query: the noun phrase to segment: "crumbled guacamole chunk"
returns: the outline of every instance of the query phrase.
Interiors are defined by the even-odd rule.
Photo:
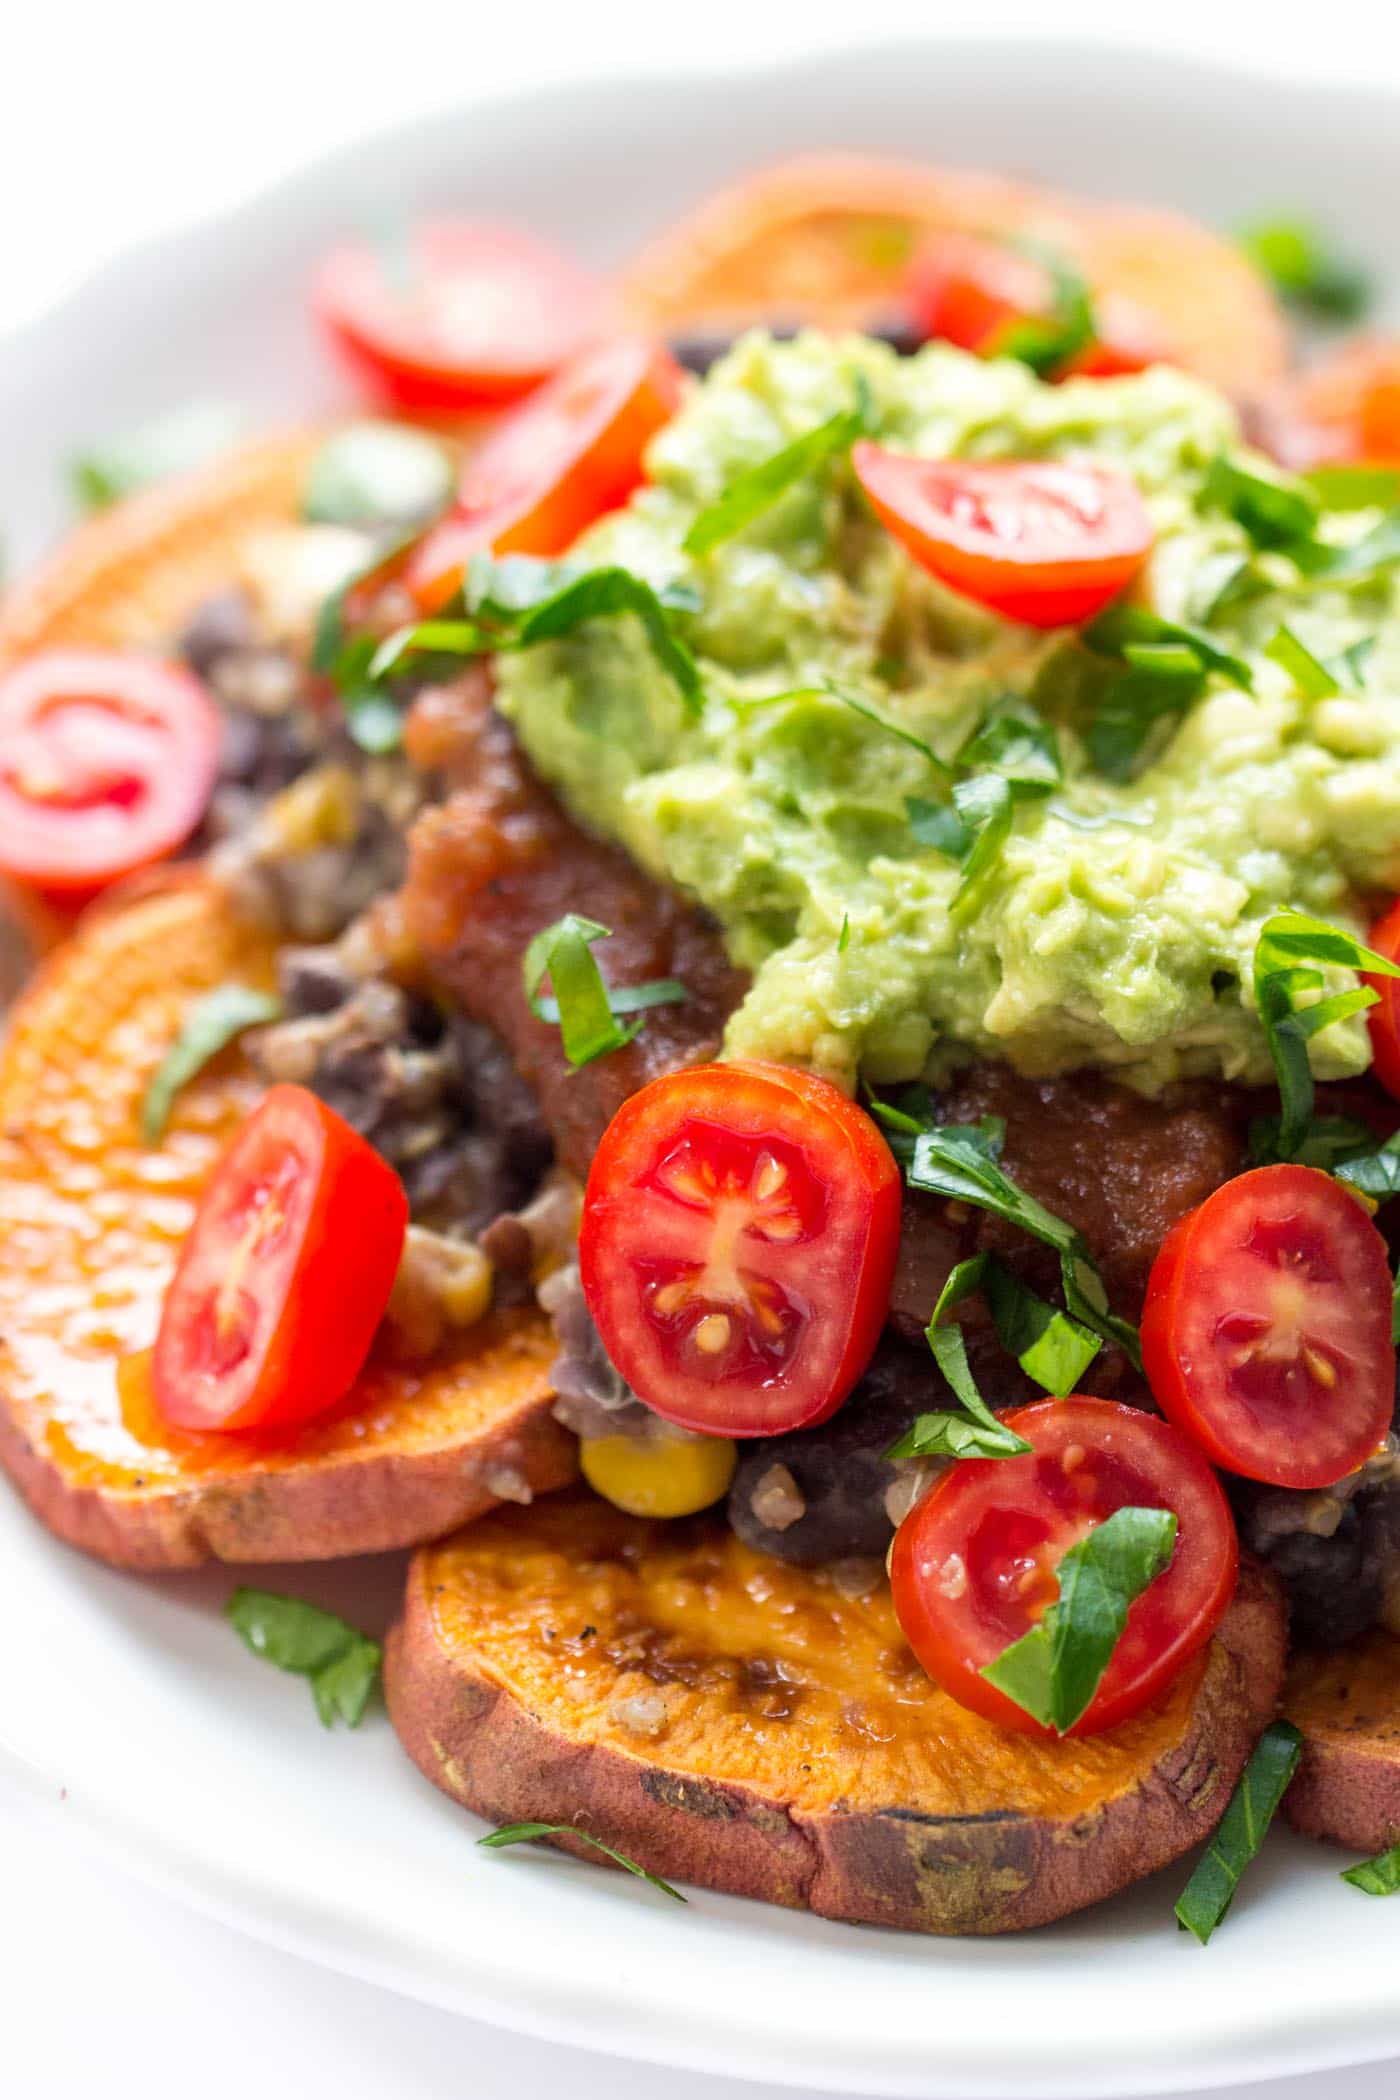
[[[1252,950],[1262,920],[1286,903],[1360,928],[1364,892],[1400,888],[1400,608],[1394,571],[1347,590],[1307,583],[1285,555],[1256,556],[1243,531],[1204,491],[1210,462],[1241,445],[1232,408],[1206,387],[1165,367],[1120,380],[1043,385],[1022,367],[932,347],[907,360],[864,338],[775,341],[758,333],[740,342],[650,448],[650,485],[581,543],[589,561],[626,564],[656,585],[683,577],[700,591],[704,608],[684,622],[705,682],[704,712],[693,719],[632,621],[596,621],[563,642],[502,660],[499,697],[534,762],[581,820],[710,909],[754,984],[728,1029],[727,1051],[803,1063],[851,1085],[858,1067],[878,1084],[936,1074],[969,1055],[997,1056],[1037,1075],[1092,1062],[1149,1091],[1193,1073],[1262,1082],[1271,1070],[1249,983]],[[1150,507],[1158,539],[1141,597],[1166,618],[1200,623],[1255,671],[1252,695],[1217,675],[1136,779],[1117,785],[1091,770],[1068,680],[1056,675],[1067,641],[998,620],[924,575],[876,523],[839,459],[700,560],[681,550],[688,525],[736,476],[853,401],[863,374],[881,443],[926,456],[1087,458],[1129,471]],[[1018,803],[1011,835],[972,912],[952,913],[958,865],[913,837],[907,802],[946,799],[946,781],[926,756],[841,700],[849,692],[950,761],[993,703],[1017,694],[1055,714],[1066,779],[1050,796]],[[1377,635],[1364,692],[1308,701],[1263,650],[1283,621],[1321,658]],[[1365,1021],[1355,1018],[1314,1038],[1319,1076],[1352,1074],[1367,1063]],[[1252,559],[1255,595],[1208,616],[1221,576]],[[1375,513],[1324,518],[1325,535],[1359,538]]]

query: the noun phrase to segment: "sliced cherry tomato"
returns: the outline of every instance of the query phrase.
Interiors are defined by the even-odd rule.
[[[284,1428],[323,1414],[347,1395],[360,1371],[389,1298],[401,1257],[408,1218],[408,1201],[396,1173],[344,1119],[304,1088],[282,1084],[271,1089],[222,1155],[203,1194],[164,1302],[152,1366],[155,1401],[165,1420],[187,1430],[221,1431]]]
[[[1049,271],[1033,257],[1008,242],[966,234],[946,233],[933,236],[918,249],[909,271],[905,293],[915,320],[924,333],[985,356],[996,356],[1009,331],[1020,324],[1052,317],[1055,293]],[[1067,360],[1057,376],[1114,376],[1138,371],[1167,356],[1149,316],[1107,293],[1094,301],[1098,338]]]
[[[652,436],[673,418],[685,384],[682,370],[662,346],[629,337],[589,350],[506,420],[467,464],[455,509],[423,539],[405,568],[404,582],[426,611],[442,605],[459,586],[472,555],[485,551],[551,556],[563,553],[595,519],[623,504],[643,480],[643,453]]]
[[[316,280],[314,304],[331,337],[379,398],[402,407],[420,410],[470,408],[514,401],[544,381],[578,350],[599,321],[600,301],[595,283],[566,257],[523,231],[475,222],[435,218],[413,228],[401,245],[347,242],[328,254]]]
[[[1400,340],[1393,338],[1361,338],[1280,383],[1249,406],[1249,426],[1252,439],[1280,463],[1296,472],[1325,464],[1369,464],[1400,467]]]
[[[777,1064],[737,1062],[673,1072],[645,1086],[619,1109],[595,1156],[585,1195],[579,1259],[586,1300],[612,1361],[640,1398],[663,1418],[692,1430],[739,1437],[775,1434],[823,1421],[840,1405],[869,1361],[887,1314],[900,1222],[900,1176],[884,1139],[869,1117],[828,1082]]]
[[[1379,1000],[1367,1012],[1375,1076],[1393,1097],[1400,1101],[1400,1001],[1396,988],[1400,980],[1367,974],[1362,980],[1376,991]],[[1368,937],[1370,946],[1391,961],[1400,962],[1400,901],[1372,929]]]
[[[190,836],[206,809],[216,777],[222,738],[221,714],[197,677],[176,663],[118,651],[71,648],[39,652],[0,675],[0,871],[45,892],[86,895],[171,853]]]
[[[1166,1415],[1228,1471],[1284,1487],[1306,1489],[1328,1486],[1360,1467],[1385,1439],[1394,1405],[1396,1353],[1391,1337],[1391,1280],[1384,1241],[1357,1196],[1320,1169],[1286,1164],[1259,1168],[1230,1181],[1172,1227],[1151,1271],[1141,1332],[1144,1366],[1154,1396]]]
[[[1178,1526],[1171,1563],[1131,1605],[1124,1630],[1089,1708],[1069,1733],[1078,1737],[1111,1728],[1159,1696],[1212,1634],[1233,1594],[1238,1572],[1238,1542],[1228,1504],[1212,1469],[1191,1443],[1168,1424],[1132,1407],[1078,1395],[1014,1410],[1003,1419],[1034,1447],[1032,1453],[1005,1460],[968,1460],[952,1466],[900,1526],[890,1558],[893,1599],[902,1630],[924,1668],[956,1702],[1011,1729],[1040,1734],[1051,1732],[979,1674],[1057,1601],[1059,1563],[1091,1530],[1122,1507],[1166,1508],[1176,1513]]]
[[[954,589],[1010,619],[1043,629],[1087,620],[1127,586],[1142,567],[1153,545],[1152,526],[1136,486],[1120,472],[1074,463],[937,461],[896,454],[863,439],[853,448],[853,464],[863,490],[885,526],[923,567]]]

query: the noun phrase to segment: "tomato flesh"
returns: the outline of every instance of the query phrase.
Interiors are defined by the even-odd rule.
[[[408,1207],[402,1184],[389,1166],[346,1121],[304,1088],[280,1084],[269,1091],[217,1164],[201,1200],[164,1302],[152,1365],[155,1404],[167,1421],[185,1430],[224,1431],[287,1428],[319,1416],[345,1398],[362,1368],[394,1283],[407,1229]]]
[[[1279,1486],[1304,1489],[1328,1486],[1360,1467],[1386,1437],[1394,1404],[1396,1353],[1391,1337],[1391,1280],[1385,1243],[1358,1198],[1320,1169],[1288,1164],[1259,1168],[1230,1181],[1171,1229],[1151,1272],[1141,1332],[1145,1373],[1162,1411],[1225,1469]]]
[[[406,586],[425,611],[441,607],[459,587],[472,555],[484,552],[561,555],[596,518],[623,505],[643,480],[643,456],[650,439],[675,415],[685,382],[682,370],[663,347],[638,339],[621,339],[588,351],[503,422],[465,467],[456,507],[418,544],[403,574]]]
[[[1238,1573],[1238,1541],[1224,1492],[1205,1458],[1167,1422],[1118,1403],[1073,1395],[1016,1410],[1004,1418],[1034,1449],[1013,1459],[961,1461],[948,1470],[898,1529],[891,1557],[893,1600],[903,1633],[926,1671],[956,1702],[1008,1728],[1041,1735],[1052,1733],[979,1673],[1033,1626],[1058,1596],[1058,1567],[1065,1554],[1116,1510],[1129,1506],[1172,1509],[1179,1522],[1171,1564],[1137,1597],[1093,1701],[1069,1733],[1078,1737],[1111,1728],[1157,1698],[1213,1633],[1233,1593]]]
[[[1400,980],[1369,974],[1362,978],[1378,994],[1377,1003],[1366,1011],[1371,1042],[1374,1072],[1379,1081],[1394,1098],[1400,1099],[1400,1001],[1396,988]],[[1370,946],[1391,961],[1400,962],[1400,902],[1376,924],[1368,938]]]
[[[316,281],[314,302],[319,318],[342,354],[381,401],[419,411],[495,406],[514,401],[543,382],[579,349],[598,322],[601,300],[595,283],[565,256],[520,230],[456,219],[430,219],[411,229],[401,243],[346,242],[327,255]]]
[[[687,1429],[733,1436],[769,1435],[823,1421],[841,1404],[868,1363],[886,1318],[900,1223],[900,1176],[885,1141],[869,1117],[829,1083],[788,1067],[740,1062],[679,1071],[653,1081],[625,1103],[605,1134],[588,1177],[580,1244],[581,1276],[589,1307],[614,1366],[652,1411]]]
[[[984,356],[996,356],[1009,331],[1024,322],[1046,320],[1053,312],[1054,292],[1049,272],[1033,257],[1010,244],[967,234],[947,233],[932,236],[916,253],[906,285],[907,302],[923,333]],[[1111,295],[1095,301],[1098,337],[1064,363],[1055,376],[1110,377],[1139,371],[1164,356],[1148,317]]]
[[[854,470],[876,514],[919,564],[955,590],[1006,617],[1041,629],[1076,623],[1092,617],[1133,580],[1152,551],[1153,529],[1136,486],[1122,473],[1075,463],[935,461],[895,454],[863,439],[853,449]]]
[[[207,807],[217,772],[222,734],[220,713],[197,677],[176,663],[114,651],[74,648],[39,651],[0,676],[0,871],[47,893],[86,895],[175,851],[192,833]]]

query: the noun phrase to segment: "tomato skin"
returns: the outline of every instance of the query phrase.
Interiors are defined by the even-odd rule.
[[[1360,1467],[1387,1435],[1394,1403],[1396,1353],[1391,1338],[1391,1280],[1385,1243],[1358,1198],[1321,1169],[1284,1163],[1253,1170],[1230,1181],[1171,1228],[1150,1275],[1141,1331],[1144,1371],[1162,1412],[1224,1469],[1278,1486],[1305,1490],[1328,1486]]]
[[[1004,241],[950,232],[931,236],[916,253],[906,282],[906,297],[917,324],[927,337],[947,341],[981,356],[995,356],[1008,330],[1021,323],[1046,319],[1055,301],[1049,273],[1035,258]],[[1165,356],[1147,316],[1110,295],[1095,302],[1099,336],[1057,370],[1055,377],[1079,376],[1110,377],[1138,372]]]
[[[326,255],[314,283],[313,309],[339,352],[379,401],[400,408],[425,411],[497,407],[517,400],[544,381],[578,350],[597,323],[601,301],[592,280],[561,253],[521,230],[466,220],[434,218],[409,229],[401,253],[390,254],[366,241],[346,241]]]
[[[114,880],[168,856],[192,834],[206,809],[216,777],[222,740],[221,714],[200,681],[182,665],[128,652],[90,648],[40,650],[0,674],[0,871],[51,896],[88,897]]]
[[[584,1295],[614,1366],[652,1411],[683,1428],[737,1437],[773,1434],[822,1422],[841,1405],[870,1360],[886,1319],[900,1227],[901,1177],[885,1140],[868,1115],[828,1082],[784,1065],[738,1061],[670,1072],[625,1101],[603,1138],[588,1178],[579,1243]],[[718,1321],[721,1338],[713,1343],[695,1337]]]
[[[500,425],[466,466],[455,509],[428,533],[410,557],[402,580],[425,612],[438,609],[459,589],[470,557],[484,551],[552,557],[564,553],[595,519],[622,506],[642,481],[644,448],[677,411],[686,375],[662,345],[626,337],[584,353]]]
[[[1157,1698],[1213,1633],[1233,1594],[1238,1576],[1238,1540],[1224,1491],[1201,1453],[1167,1423],[1120,1403],[1075,1395],[1033,1404],[1003,1417],[1035,1450],[1009,1460],[960,1460],[945,1473],[900,1527],[890,1556],[893,1599],[902,1630],[926,1672],[958,1703],[1018,1733],[1054,1734],[979,1674],[1013,1641],[1021,1637],[1058,1592],[1052,1578],[1065,1551],[1117,1508],[1133,1505],[1174,1509],[1179,1528],[1170,1565],[1131,1605],[1125,1630],[1089,1708],[1067,1734],[1078,1737],[1110,1729]]]
[[[1111,470],[1070,463],[935,461],[888,452],[866,439],[852,449],[853,466],[866,496],[888,530],[920,564],[953,589],[1009,619],[1042,629],[1083,622],[1097,613],[1135,578],[1153,547],[1153,529],[1139,493],[1130,479]]]
[[[231,1142],[207,1183],[165,1299],[152,1362],[155,1402],[164,1419],[181,1429],[217,1432],[289,1428],[323,1414],[347,1396],[363,1365],[398,1272],[408,1220],[408,1201],[396,1173],[344,1119],[304,1088],[280,1084],[271,1089]]]
[[[1378,993],[1378,1001],[1367,1012],[1375,1076],[1393,1098],[1400,1099],[1400,997],[1396,997],[1399,980],[1368,974],[1361,979]],[[1399,901],[1375,926],[1368,937],[1370,946],[1388,959],[1400,962],[1400,905]]]

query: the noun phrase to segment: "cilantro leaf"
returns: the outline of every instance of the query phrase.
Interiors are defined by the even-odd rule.
[[[1356,1188],[1378,1205],[1400,1194],[1400,1130],[1386,1141],[1358,1153],[1354,1151],[1333,1167],[1336,1177]],[[1370,1133],[1363,1130],[1363,1137],[1370,1139]]]
[[[1386,1896],[1400,1892],[1400,1845],[1396,1845],[1342,1872],[1339,1878],[1373,1896]]]
[[[1066,1308],[1073,1321],[1123,1350],[1136,1369],[1141,1369],[1140,1343],[1134,1326],[1111,1312],[1102,1280],[1077,1231],[1015,1185],[1000,1166],[1000,1126],[939,1125],[895,1112],[909,1127],[902,1131],[890,1121],[887,1104],[872,1103],[873,1110],[892,1132],[891,1146],[904,1165],[908,1186],[989,1211],[1020,1227],[1059,1253]]]
[[[687,585],[669,585],[659,591],[631,571],[616,565],[581,571],[566,564],[515,555],[498,561],[479,554],[470,565],[464,590],[465,617],[416,622],[395,632],[374,649],[364,669],[370,682],[382,679],[410,653],[471,657],[558,639],[591,620],[630,614],[641,623],[654,656],[677,687],[688,713],[699,715],[704,691],[694,656],[674,630],[673,614],[696,610],[700,601]],[[317,659],[327,650],[318,637]]]
[[[1114,781],[1128,781],[1141,766],[1163,721],[1180,719],[1202,694],[1212,672],[1244,690],[1253,690],[1253,673],[1244,661],[1223,649],[1203,629],[1168,620],[1141,607],[1112,606],[1085,630],[1083,639],[1090,652],[1124,667],[1099,692],[1084,737],[1095,769]]]
[[[1205,478],[1202,493],[1204,501],[1225,512],[1239,523],[1257,548],[1287,550],[1312,538],[1320,511],[1316,495],[1303,480],[1259,472],[1222,453],[1213,460]]]
[[[1288,626],[1282,624],[1263,652],[1287,672],[1297,689],[1306,699],[1330,698],[1342,691],[1338,678],[1300,640]]]
[[[833,415],[751,469],[737,476],[716,501],[699,511],[681,543],[686,553],[703,557],[766,512],[794,485],[811,477],[828,460],[845,451],[872,426],[872,406],[868,387],[861,377],[856,407]]]
[[[1302,477],[1324,509],[1339,512],[1376,507],[1389,507],[1400,504],[1400,470],[1388,467],[1342,464],[1327,464],[1312,469]]]
[[[611,929],[571,912],[536,934],[527,947],[522,966],[526,996],[536,1017],[559,1026],[566,1060],[576,1069],[626,1046],[639,1034],[642,1022],[621,1027],[616,1016],[689,1000],[689,990],[676,980],[653,980],[637,986],[611,988],[605,984],[591,949],[594,942],[611,936]],[[547,976],[552,981],[553,998],[541,997],[540,987]]]
[[[982,355],[1017,359],[1043,378],[1059,372],[1095,340],[1096,320],[1087,282],[1057,249],[1028,237],[1006,243],[1039,264],[1049,278],[1052,298],[1048,313],[1007,320],[982,349]]]
[[[667,1881],[647,1870],[623,1853],[577,1825],[541,1822],[520,1822],[500,1827],[477,1840],[480,1847],[497,1849],[554,1836],[566,1836],[581,1841],[604,1855],[632,1875],[676,1901],[684,1903],[689,1900]]]
[[[246,1586],[236,1589],[225,1607],[225,1614],[251,1652],[281,1669],[308,1678],[323,1726],[332,1727],[337,1718],[354,1728],[362,1719],[379,1679],[382,1656],[381,1645],[335,1615],[300,1599]]]
[[[1204,1946],[1227,1914],[1245,1868],[1256,1855],[1301,1757],[1302,1735],[1289,1721],[1275,1721],[1264,1731],[1235,1788],[1208,1849],[1195,1868],[1175,1909],[1179,1923]]]
[[[225,404],[200,403],[186,406],[119,437],[90,446],[72,461],[70,471],[73,492],[85,510],[100,510],[140,489],[203,464],[232,447],[243,433],[243,413]]]
[[[1342,322],[1359,321],[1372,301],[1373,288],[1369,273],[1355,262],[1331,252],[1326,237],[1313,223],[1298,219],[1270,219],[1243,229],[1238,244],[1287,301],[1321,319]]]
[[[904,804],[912,835],[919,846],[935,850],[953,860],[961,860],[971,846],[971,836],[955,807],[909,796]]]
[[[189,1007],[179,1032],[148,1083],[141,1107],[142,1140],[148,1145],[156,1145],[164,1134],[176,1096],[209,1062],[247,1028],[276,1021],[282,1010],[279,998],[235,981],[214,988]]]
[[[1066,1553],[1058,1567],[1059,1596],[1034,1626],[981,1671],[981,1675],[1039,1721],[1062,1736],[1081,1718],[1091,1704],[1125,1626],[1131,1603],[1170,1565],[1178,1522],[1170,1510],[1130,1507],[1119,1508]]]
[[[1312,1118],[1315,1091],[1308,1049],[1310,1038],[1327,1027],[1376,1003],[1378,993],[1368,985],[1322,997],[1308,1004],[1300,1004],[1303,995],[1325,990],[1324,966],[1344,967],[1400,978],[1400,967],[1373,951],[1343,929],[1289,908],[1272,915],[1262,928],[1255,949],[1253,972],[1256,1003],[1279,1087],[1282,1112],[1278,1129],[1276,1159],[1294,1159],[1307,1137]]]

